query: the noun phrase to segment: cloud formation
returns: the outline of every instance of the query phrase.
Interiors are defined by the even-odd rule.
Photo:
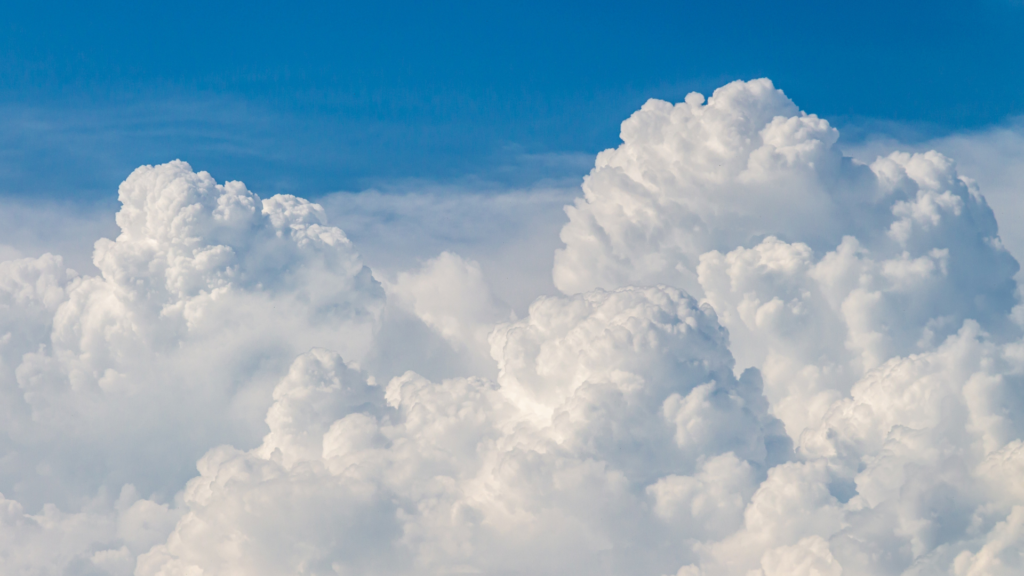
[[[93,258],[100,275],[84,277],[66,269],[58,255],[0,263],[0,302],[3,307],[2,383],[7,429],[3,475],[9,484],[4,493],[36,506],[58,494],[62,504],[90,497],[103,485],[118,491],[121,483],[133,483],[141,490],[173,496],[211,440],[252,444],[262,435],[262,414],[270,404],[269,392],[295,356],[320,342],[357,359],[365,353],[385,296],[340,229],[325,226],[322,208],[296,197],[276,196],[263,201],[236,181],[219,186],[207,173],[195,173],[183,162],[137,169],[120,187],[119,237],[97,241]]]
[[[500,369],[497,382],[472,377],[432,382],[410,371],[384,386],[373,386],[335,354],[319,349],[300,357],[276,390],[267,418],[270,431],[261,446],[247,453],[225,447],[207,453],[184,493],[185,515],[166,544],[140,558],[140,574],[183,573],[200,570],[216,573],[406,573],[496,572],[553,573],[574,570],[612,574],[644,564],[653,572],[675,569],[683,551],[672,546],[674,535],[703,533],[680,508],[713,490],[737,503],[769,466],[791,456],[778,421],[768,415],[756,375],[736,380],[724,333],[712,311],[671,288],[628,289],[567,298],[548,298],[535,303],[527,319],[499,326],[492,336],[492,351]],[[696,519],[719,529],[728,521],[705,509]],[[650,547],[655,540],[665,553],[638,559],[635,547]],[[715,474],[730,476],[725,487],[712,482]],[[251,502],[268,502],[277,511],[251,507]],[[678,529],[666,530],[665,522],[678,522]],[[727,510],[738,520],[740,505]],[[694,487],[694,473],[705,483]],[[297,523],[281,525],[284,516]]]
[[[342,231],[328,225],[322,207],[288,195],[262,200],[235,181],[222,184],[180,162],[136,170],[120,188],[119,237],[95,244],[96,277],[74,273],[55,255],[0,262],[0,381],[6,418],[0,481],[0,569],[12,572],[157,576],[212,574],[647,574],[658,576],[1010,575],[1024,567],[1024,353],[1015,261],[1002,244],[995,217],[976,183],[938,152],[892,153],[865,163],[843,155],[829,122],[801,111],[767,80],[734,83],[675,105],[652,100],[623,124],[621,147],[601,153],[568,215],[552,274],[560,294],[540,295],[521,318],[496,295],[495,278],[472,259],[447,251],[407,269],[374,278]]]

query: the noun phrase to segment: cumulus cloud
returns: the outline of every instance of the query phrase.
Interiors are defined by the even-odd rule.
[[[96,274],[74,271],[53,254],[0,262],[0,363],[6,436],[0,468],[0,568],[16,572],[158,576],[209,574],[636,574],[692,576],[1015,574],[1024,559],[1024,354],[1015,260],[1007,250],[981,187],[938,151],[890,152],[862,161],[844,154],[828,121],[803,112],[768,80],[735,83],[676,104],[652,100],[623,124],[621,146],[601,153],[567,215],[551,271],[558,294],[541,292],[525,310],[505,298],[520,268],[494,274],[496,257],[415,246],[372,275],[343,231],[327,223],[325,209],[291,195],[261,199],[237,182],[220,183],[180,162],[136,170],[121,187],[118,238],[95,243]]]
[[[710,310],[671,288],[646,288],[538,301],[524,320],[502,325],[492,335],[492,351],[500,369],[497,381],[468,377],[435,383],[409,371],[383,387],[371,385],[334,354],[319,349],[299,358],[276,390],[266,421],[271,429],[262,446],[245,453],[226,447],[213,450],[200,461],[201,476],[189,482],[184,494],[185,514],[166,544],[141,557],[139,574],[200,572],[262,574],[314,572],[363,573],[562,573],[566,570],[613,574],[633,565],[664,572],[687,557],[685,549],[672,546],[674,539],[702,537],[693,516],[721,533],[731,529],[718,504],[704,503],[694,515],[692,501],[724,497],[736,523],[745,497],[771,464],[788,458],[788,445],[761,395],[757,378],[735,380],[723,330]],[[638,558],[633,546],[651,547],[662,552]],[[278,511],[248,507],[245,502],[265,502]],[[285,509],[296,524],[281,525]],[[265,538],[283,532],[270,548]],[[683,418],[684,411],[699,413],[699,418]]]
[[[485,186],[408,183],[354,193],[332,193],[318,199],[333,224],[340,226],[358,247],[360,254],[378,277],[392,279],[399,273],[409,271],[444,252],[451,252],[468,261],[477,262],[496,300],[506,304],[522,316],[537,296],[557,294],[551,275],[553,252],[560,246],[559,231],[565,221],[562,207],[579,193],[579,178],[568,181],[542,181],[531,187],[506,189]]]
[[[1016,117],[1004,125],[988,128],[984,130],[953,134],[920,142],[903,142],[880,136],[870,137],[865,141],[845,147],[847,153],[868,163],[897,151],[916,152],[938,151],[955,161],[958,171],[977,182],[987,201],[998,215],[1010,218],[1024,210],[1024,195],[1021,190],[1024,179],[1024,164],[1020,160],[1024,155],[1024,121]],[[1000,236],[1009,251],[1020,261],[1024,257],[1024,228],[1012,225],[1004,225],[1000,230]],[[1012,224],[1008,219],[1002,224]]]
[[[88,497],[101,487],[133,482],[140,490],[173,496],[211,440],[251,444],[262,435],[262,418],[271,399],[267,395],[295,355],[319,342],[357,358],[366,353],[385,296],[340,229],[325,226],[323,209],[300,198],[277,196],[262,201],[237,181],[217,185],[207,173],[194,173],[186,163],[138,168],[120,187],[119,236],[96,241],[94,261],[101,274],[86,277],[67,269],[58,255],[0,263],[0,288],[3,390],[6,419],[5,457],[0,473],[6,480],[5,494],[35,505],[59,496],[61,504]]]

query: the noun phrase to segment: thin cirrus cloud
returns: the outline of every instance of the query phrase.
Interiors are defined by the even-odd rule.
[[[56,254],[0,262],[0,379],[4,411],[4,457],[0,462],[0,567],[10,573],[180,575],[207,574],[648,574],[658,576],[1010,575],[1023,569],[1024,493],[1016,481],[1024,469],[1024,362],[1015,242],[1004,243],[983,188],[938,151],[844,153],[829,122],[802,111],[767,79],[733,83],[676,104],[652,100],[623,123],[621,146],[599,154],[578,195],[553,185],[502,195],[386,194],[324,197],[324,208],[293,196],[258,197],[239,182],[219,183],[183,162],[138,168],[121,186],[116,238],[95,243],[95,272],[73,272]]]

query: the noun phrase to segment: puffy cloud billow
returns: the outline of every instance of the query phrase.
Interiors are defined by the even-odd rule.
[[[137,169],[120,187],[119,236],[95,243],[96,276],[76,274],[55,254],[0,262],[0,398],[3,408],[0,467],[0,573],[160,576],[249,575],[593,574],[670,576],[1009,575],[1024,572],[1024,309],[1018,305],[1017,263],[1001,242],[995,217],[975,183],[940,153],[894,153],[867,164],[843,155],[829,122],[801,111],[766,79],[725,85],[708,98],[692,93],[680,104],[651,100],[623,124],[621,146],[601,153],[563,227],[552,274],[560,295],[542,295],[518,318],[491,283],[518,281],[450,251],[397,274],[373,273],[320,206],[288,195],[261,199],[238,182],[221,183],[181,162]]]

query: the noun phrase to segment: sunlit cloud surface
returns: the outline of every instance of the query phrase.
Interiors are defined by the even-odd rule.
[[[628,574],[662,576],[1012,575],[1024,571],[1024,316],[1017,286],[1019,235],[1001,236],[997,223],[1013,222],[1013,214],[992,209],[979,182],[994,181],[1006,200],[1009,175],[969,174],[940,152],[876,142],[844,154],[837,130],[763,79],[733,83],[676,104],[652,99],[622,124],[621,145],[598,155],[580,190],[556,181],[512,191],[429,190],[325,196],[320,205],[288,194],[262,197],[238,181],[222,182],[182,161],[138,168],[120,185],[116,229],[102,219],[52,213],[65,231],[39,234],[49,212],[26,204],[8,209],[9,232],[0,239],[0,571],[5,574],[216,575]],[[1004,149],[1021,140],[1011,132],[964,135],[936,144],[945,150]],[[87,263],[80,246],[98,237]],[[966,165],[988,170],[974,155]]]

